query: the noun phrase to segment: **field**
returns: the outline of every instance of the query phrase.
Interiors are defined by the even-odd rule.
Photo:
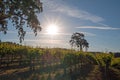
[[[120,80],[120,57],[116,58],[113,53],[100,53],[80,52],[73,50],[57,48],[35,48],[27,46],[24,46],[17,44],[9,42],[4,42],[0,43],[0,80]]]

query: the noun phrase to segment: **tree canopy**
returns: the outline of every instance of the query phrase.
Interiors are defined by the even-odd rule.
[[[21,43],[23,39],[24,40],[25,33],[26,33],[24,29],[24,26],[29,27],[32,29],[35,34],[35,36],[37,35],[37,31],[41,31],[41,28],[40,23],[37,17],[37,13],[39,13],[43,11],[42,4],[40,1],[41,0],[0,0],[0,32],[4,32],[4,34],[6,34],[8,29],[8,21],[12,21],[11,22],[16,29],[18,30],[18,33],[20,40]]]
[[[79,50],[82,51],[85,46],[86,50],[89,46],[89,43],[87,41],[84,37],[84,34],[82,33],[75,32],[77,33],[73,33],[72,37],[71,35],[71,40],[69,41],[72,46],[76,46],[81,49]]]

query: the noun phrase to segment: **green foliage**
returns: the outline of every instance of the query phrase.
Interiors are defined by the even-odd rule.
[[[75,55],[71,53],[67,53],[69,54],[66,54],[63,60],[64,67],[65,66],[67,67],[73,65],[75,59]]]
[[[112,67],[117,68],[117,70],[120,69],[120,58],[114,58],[112,54],[102,53],[97,53],[81,52],[83,51],[79,52],[73,50],[57,48],[50,48],[52,49],[46,48],[35,48],[27,46],[24,46],[17,44],[9,42],[1,42],[0,45],[0,68],[7,67],[12,68],[14,65],[16,69],[22,67],[24,70],[24,67],[27,68],[29,67],[30,70],[36,70],[36,72],[40,73],[39,78],[41,78],[41,80],[46,80],[46,79],[50,80],[54,78],[54,79],[58,80],[62,78],[66,80],[69,80],[70,76],[68,75],[75,75],[80,74],[82,77],[85,73],[89,73],[86,71],[92,70],[90,67],[98,66],[99,65],[101,69],[106,69],[106,72],[110,69],[109,66]],[[34,75],[30,78],[38,79],[37,75]],[[72,70],[70,74],[70,69]],[[41,69],[40,70],[40,71],[37,70]],[[56,75],[54,74],[55,72],[56,74]],[[48,75],[47,77],[45,76]],[[89,66],[89,70],[88,68]]]
[[[43,8],[42,10],[42,2],[41,4],[40,0],[28,0],[30,1],[26,0],[0,0],[0,33],[1,31],[4,32],[6,35],[8,23],[8,20],[11,21],[11,22],[15,27],[18,31],[19,37],[20,38],[20,42],[22,42],[22,40],[24,40],[25,33],[26,33],[24,29],[24,26],[30,27],[32,29],[35,34],[36,35],[37,35],[37,31],[40,30],[41,30],[40,23],[37,17],[37,13],[38,13],[42,12]]]
[[[73,33],[72,37],[71,35],[71,40],[69,41],[72,46],[76,46],[81,49],[79,50],[82,51],[85,46],[86,49],[86,51],[89,46],[89,44],[85,38],[84,40],[84,34],[82,33],[75,32],[77,33]]]
[[[4,43],[0,43],[0,55],[1,59],[3,57],[12,56],[16,58],[18,57],[18,59],[21,55],[24,59],[29,60],[35,60],[40,59],[38,60],[44,59],[46,61],[50,61],[54,62],[58,61],[63,63],[62,64],[67,67],[70,66],[81,63],[88,64],[86,63],[94,64],[98,64],[102,66],[109,65],[110,67],[111,63],[112,58],[113,59],[113,62],[112,60],[112,65],[118,63],[119,63],[119,58],[117,63],[117,60],[114,59],[113,58],[113,55],[111,54],[107,54],[103,53],[97,54],[96,55],[91,53],[79,52],[69,50],[54,48],[55,49],[50,49],[34,48],[26,46],[22,46],[14,43],[6,42],[2,42]]]
[[[80,52],[76,52],[74,53],[68,53],[65,55],[62,63],[63,63],[65,67],[73,67],[71,66],[79,64],[84,65],[91,64],[92,65],[97,64],[97,61],[94,55],[90,53]]]
[[[96,59],[95,55],[91,53],[87,53],[86,56],[88,60],[91,64],[96,64],[97,65],[98,64]]]
[[[113,58],[111,65],[115,68],[120,69],[120,58]]]
[[[104,53],[98,53],[100,54],[96,54],[96,57],[99,65],[102,66],[111,66],[111,63],[113,56],[112,54]]]

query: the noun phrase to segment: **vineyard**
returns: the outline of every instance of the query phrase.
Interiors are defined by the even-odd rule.
[[[115,58],[113,53],[96,53],[84,52],[80,52],[73,50],[57,48],[41,48],[37,47],[35,48],[28,46],[23,46],[15,43],[7,42],[1,42],[0,45],[0,80],[120,80],[120,58]]]

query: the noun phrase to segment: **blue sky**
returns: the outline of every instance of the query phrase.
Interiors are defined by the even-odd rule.
[[[91,51],[116,51],[114,52],[120,51],[120,9],[119,10],[120,4],[120,0],[41,0],[42,3],[43,1],[43,9],[44,11],[40,14],[38,14],[38,17],[41,23],[42,28],[43,28],[41,32],[40,31],[36,37],[35,37],[33,32],[29,28],[25,28],[25,29],[27,32],[24,42],[22,44],[34,46],[49,47],[56,47],[69,48],[71,47],[69,43],[70,38],[73,33],[76,32],[81,32],[85,34],[85,40],[86,38],[90,45],[90,46],[88,50]],[[8,34],[4,35],[1,33],[0,32],[0,37],[2,41],[11,41],[19,43],[19,39],[17,35],[17,32],[13,26],[12,28],[10,23],[9,25],[9,29]],[[46,29],[48,24],[55,24],[58,26],[59,30],[57,35],[53,35],[47,34]]]

